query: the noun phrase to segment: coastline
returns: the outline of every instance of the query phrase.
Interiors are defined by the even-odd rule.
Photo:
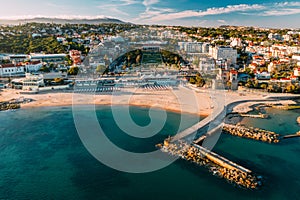
[[[59,107],[77,105],[82,105],[109,106],[113,105],[118,106],[131,106],[162,109],[170,112],[190,114],[205,117],[211,115],[214,110],[214,107],[218,106],[217,102],[213,96],[212,98],[209,90],[205,90],[197,91],[183,87],[179,87],[178,89],[172,90],[162,90],[152,91],[140,89],[127,89],[124,91],[113,95],[106,93],[91,94],[83,93],[75,93],[71,90],[64,91],[59,90],[47,92],[43,92],[36,94],[21,94],[19,90],[5,89],[0,92],[0,101],[8,101],[12,99],[26,98],[32,100],[30,103],[21,104],[21,109],[27,109],[39,107]],[[292,100],[282,100],[278,99],[277,101],[265,99],[266,95],[262,94],[258,95],[254,94],[241,95],[237,92],[228,91],[218,97],[220,98],[224,98],[227,105],[234,102],[234,106],[230,106],[229,110],[232,112],[241,113],[247,113],[252,111],[254,106],[255,107],[260,104],[267,104],[272,105],[276,104],[287,105],[292,105],[296,102]],[[270,97],[276,97],[276,95],[269,94]],[[281,95],[287,97],[293,97],[290,95]],[[239,120],[235,121],[236,123],[242,120],[241,117]]]
[[[211,108],[212,102],[208,94],[204,93],[193,93],[196,97],[198,109],[193,106],[188,104],[180,103],[174,91],[150,91],[136,90],[134,95],[125,93],[121,95],[101,94],[97,95],[93,94],[82,94],[74,93],[71,91],[66,92],[62,91],[53,91],[45,93],[31,94],[22,94],[17,90],[9,90],[3,90],[0,94],[0,101],[7,101],[13,99],[25,98],[32,99],[30,103],[21,104],[21,109],[26,109],[42,107],[62,107],[66,106],[69,107],[73,105],[82,105],[109,106],[113,105],[120,106],[132,106],[150,108],[155,108],[165,110],[170,112],[190,114],[199,116],[206,117],[210,115],[213,109]]]

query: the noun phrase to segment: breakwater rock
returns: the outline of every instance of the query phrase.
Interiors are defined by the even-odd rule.
[[[0,104],[0,111],[9,110],[19,109],[20,108],[20,104],[19,103],[7,102],[3,102],[1,103]]]
[[[202,147],[194,144],[189,144],[182,140],[171,143],[169,138],[164,141],[164,145],[163,143],[156,146],[161,149],[161,151],[165,152],[173,156],[178,156],[183,159],[198,165],[204,166],[209,169],[210,172],[214,175],[227,180],[228,182],[241,187],[249,189],[256,189],[261,185],[261,181],[249,170],[237,164],[230,161],[225,158]]]
[[[247,127],[239,125],[224,124],[223,128],[223,132],[232,135],[247,138],[264,142],[273,143],[278,143],[280,135],[270,131],[261,129],[259,128]]]

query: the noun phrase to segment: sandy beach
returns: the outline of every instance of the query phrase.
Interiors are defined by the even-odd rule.
[[[185,87],[180,87],[170,90],[155,90],[133,89],[124,89],[120,92],[110,93],[75,93],[71,90],[61,91],[63,90],[56,90],[45,92],[41,92],[37,94],[22,94],[22,90],[6,89],[0,90],[0,102],[4,101],[8,101],[12,99],[25,98],[32,99],[32,102],[21,105],[21,108],[43,107],[56,106],[88,105],[126,105],[148,107],[152,107],[168,111],[194,114],[202,116],[208,116],[212,114],[213,110],[218,104],[217,98],[224,98],[224,103],[227,104],[241,100],[254,100],[257,102],[245,102],[234,106],[233,112],[242,113],[246,113],[252,110],[252,106],[256,104],[283,104],[281,105],[295,104],[295,102],[291,100],[265,101],[260,101],[266,98],[266,94],[260,94],[250,93],[241,95],[239,92],[225,91],[223,95],[213,94],[207,90],[204,89],[200,90],[195,90]],[[290,96],[292,97],[296,95],[282,94],[268,94],[268,96]]]
[[[174,112],[180,112],[206,116],[210,115],[212,111],[212,102],[209,93],[201,92],[197,92],[184,88],[179,88],[175,90],[152,91],[148,91],[141,89],[129,89],[126,91],[112,94],[93,94],[73,93],[73,91],[52,91],[35,94],[21,94],[21,90],[5,89],[0,92],[0,101],[7,101],[12,99],[25,98],[32,99],[32,102],[21,105],[21,108],[43,107],[56,106],[88,105],[94,104],[97,105],[128,105],[135,106],[152,107]]]

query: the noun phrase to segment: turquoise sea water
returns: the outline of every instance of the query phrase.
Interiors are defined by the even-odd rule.
[[[296,199],[300,199],[300,153],[300,137],[284,141],[276,145],[258,142],[226,135],[222,135],[214,149],[218,153],[250,169],[264,177],[264,186],[261,190],[250,191],[234,187],[224,180],[213,176],[205,169],[180,160],[161,170],[144,174],[133,174],[117,171],[102,164],[89,154],[81,142],[75,128],[71,108],[63,107],[59,108],[42,108],[4,112],[0,112],[0,199],[149,199]],[[175,113],[168,113],[167,123],[158,135],[145,141],[141,139],[133,139],[125,135],[114,123],[110,107],[98,107],[97,116],[105,131],[111,134],[109,137],[123,148],[143,152],[154,150],[153,144],[160,142],[171,133],[177,131],[180,115]],[[296,122],[299,111],[289,111],[267,110],[272,119],[244,119],[242,123],[275,131],[281,134],[294,133],[300,129]],[[147,109],[132,107],[131,111],[133,119],[140,125],[147,125],[150,121]],[[194,116],[190,115],[186,128],[199,120]]]

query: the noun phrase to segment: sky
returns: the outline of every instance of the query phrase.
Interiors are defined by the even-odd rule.
[[[224,25],[252,26],[274,28],[300,28],[300,1],[274,1],[266,0],[262,1],[254,0],[164,0],[41,0],[9,0],[1,5],[0,19],[19,19],[39,17],[76,18],[93,18],[106,17],[119,19],[126,22],[130,22],[140,24],[157,24],[172,25],[195,26],[208,27]]]

